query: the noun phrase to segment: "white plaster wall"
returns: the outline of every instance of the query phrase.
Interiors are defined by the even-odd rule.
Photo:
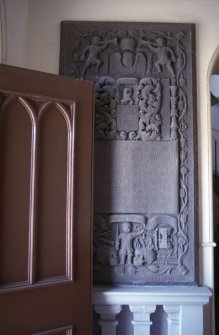
[[[13,65],[22,67],[26,67],[26,62],[27,40],[28,22],[28,18],[29,0],[5,0],[6,15],[7,27],[7,63]]]
[[[200,246],[199,250],[200,260],[200,283],[213,289],[213,266],[212,207],[212,172],[211,149],[211,124],[209,90],[211,67],[209,68],[214,53],[219,44],[218,24],[219,20],[219,0],[192,0],[188,1],[178,0],[28,0],[6,0],[8,27],[8,64],[16,65],[58,74],[59,60],[60,21],[65,20],[143,21],[152,22],[187,22],[196,24],[197,93],[198,111],[199,179],[199,218]],[[206,322],[206,335],[214,334],[209,327],[212,314],[208,308]]]

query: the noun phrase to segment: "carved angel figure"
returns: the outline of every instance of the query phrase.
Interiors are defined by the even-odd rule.
[[[91,45],[87,46],[84,50],[82,55],[81,60],[86,60],[82,73],[84,75],[89,67],[94,66],[96,66],[96,71],[99,71],[100,66],[102,65],[102,61],[100,58],[100,54],[103,50],[107,48],[108,44],[108,42],[106,43],[103,42],[99,36],[95,36],[92,41]],[[87,60],[86,58],[87,56]]]
[[[172,63],[176,61],[176,58],[172,49],[168,46],[167,46],[164,38],[159,37],[155,39],[155,42],[146,41],[142,40],[141,42],[141,46],[145,46],[156,53],[158,59],[155,63],[158,73],[162,72],[164,66],[167,68],[173,78],[175,75],[175,73],[173,68]]]

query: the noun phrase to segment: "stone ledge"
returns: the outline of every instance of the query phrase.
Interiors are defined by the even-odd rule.
[[[94,304],[118,304],[122,305],[137,304],[150,304],[152,303],[158,305],[174,304],[183,305],[204,305],[208,303],[210,298],[212,294],[209,288],[204,286],[137,286],[127,286],[113,287],[95,286],[93,289],[93,295],[92,299]]]

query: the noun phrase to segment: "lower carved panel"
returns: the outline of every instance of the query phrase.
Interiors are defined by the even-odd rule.
[[[156,276],[164,281],[168,282],[168,276],[170,273],[179,277],[184,278],[188,271],[186,267],[181,264],[182,254],[188,246],[188,241],[182,239],[178,225],[178,220],[177,216],[169,215],[156,215],[150,216],[138,214],[119,214],[107,215],[95,214],[94,257],[94,280],[98,282],[107,282],[111,281],[119,283],[147,283],[147,280]]]

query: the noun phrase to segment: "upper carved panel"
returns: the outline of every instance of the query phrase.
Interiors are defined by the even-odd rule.
[[[176,140],[178,136],[178,115],[176,111],[177,104],[185,105],[183,94],[186,83],[186,74],[184,70],[187,64],[186,49],[188,42],[188,37],[184,31],[178,27],[174,30],[167,26],[162,31],[152,26],[148,29],[143,25],[136,26],[121,29],[121,25],[117,24],[118,27],[111,25],[109,29],[93,25],[91,31],[87,22],[88,29],[79,25],[80,29],[71,30],[73,42],[68,54],[71,75],[84,79],[94,80],[96,87],[96,139],[103,139],[142,140],[146,141],[168,139]],[[167,108],[167,94],[170,102],[169,111],[171,118],[169,125],[163,123],[161,112]],[[163,87],[168,84],[169,90],[164,92]],[[68,72],[64,65],[62,72]],[[169,126],[169,135],[167,130]]]
[[[160,30],[148,31],[144,29],[135,29],[131,28],[127,30],[119,30],[115,29],[111,26],[109,30],[102,29],[90,31],[86,31],[74,32],[74,43],[72,46],[72,73],[74,76],[86,78],[98,76],[109,75],[114,78],[118,78],[126,76],[138,78],[147,77],[152,75],[170,77],[174,83],[175,79],[180,73],[182,65],[185,61],[182,50],[182,46],[181,42],[184,36],[184,32],[178,29],[176,33],[170,31]]]

